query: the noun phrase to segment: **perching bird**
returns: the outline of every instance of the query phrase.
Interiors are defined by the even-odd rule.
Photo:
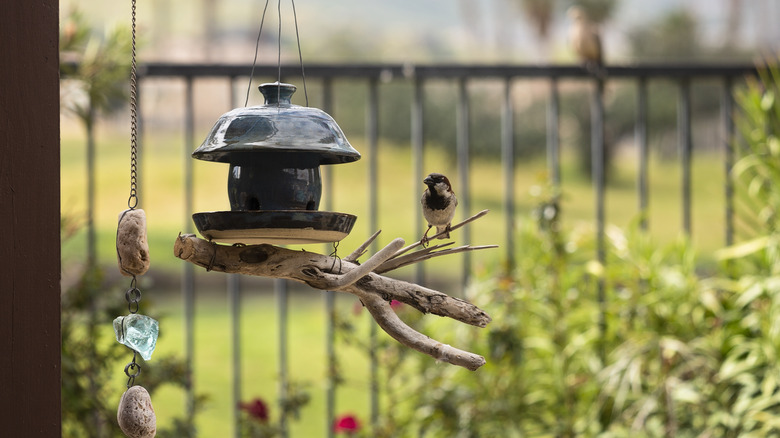
[[[446,176],[438,173],[431,173],[422,181],[428,186],[422,196],[421,201],[424,217],[428,223],[428,227],[421,240],[425,244],[428,240],[427,235],[432,227],[436,226],[436,234],[443,233],[447,233],[439,236],[440,239],[449,238],[449,234],[451,223],[454,217],[455,209],[458,204],[457,198],[452,190],[451,184]]]
[[[587,69],[592,72],[599,72],[603,65],[603,55],[601,41],[598,28],[594,23],[590,21],[585,12],[581,7],[573,6],[568,9],[567,14],[572,21],[572,25],[569,32],[570,43],[572,48],[577,56]]]

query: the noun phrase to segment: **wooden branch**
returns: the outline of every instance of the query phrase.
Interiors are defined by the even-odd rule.
[[[217,245],[192,235],[179,235],[174,246],[174,255],[209,270],[276,278],[282,278],[303,282],[317,289],[347,292],[358,296],[381,327],[401,343],[443,361],[473,370],[485,363],[484,358],[440,343],[415,331],[400,320],[389,305],[393,299],[409,305],[424,313],[432,313],[483,328],[492,320],[484,311],[466,301],[411,283],[382,276],[372,271],[386,261],[388,257],[396,255],[403,244],[403,239],[396,239],[360,266],[346,259],[340,263],[332,257],[305,251],[295,251],[267,244],[244,246]],[[368,246],[375,236],[364,245]],[[360,249],[352,254],[362,253]]]
[[[404,345],[426,354],[440,361],[446,362],[466,368],[472,371],[477,369],[486,363],[484,357],[476,354],[461,350],[434,340],[414,330],[400,320],[392,308],[376,294],[357,294],[366,308],[382,329],[399,342]]]

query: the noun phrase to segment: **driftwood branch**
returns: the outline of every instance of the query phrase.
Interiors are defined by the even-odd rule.
[[[191,234],[178,236],[174,245],[174,254],[178,257],[209,270],[299,281],[321,290],[330,290],[350,293],[358,297],[382,329],[402,344],[445,362],[475,370],[485,363],[485,359],[481,356],[455,348],[432,339],[414,330],[399,319],[390,305],[391,300],[396,300],[423,312],[451,318],[478,327],[484,327],[492,320],[484,311],[465,301],[419,285],[383,276],[380,273],[425,260],[435,256],[495,247],[491,246],[464,246],[441,250],[450,244],[438,245],[407,254],[403,254],[416,246],[422,246],[422,242],[402,249],[405,240],[397,238],[360,265],[357,260],[378,236],[378,231],[350,255],[339,262],[333,257],[306,251],[297,251],[266,244],[245,246],[218,245]],[[484,215],[485,211],[455,226],[460,226]]]

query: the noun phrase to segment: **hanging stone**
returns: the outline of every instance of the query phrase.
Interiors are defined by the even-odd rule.
[[[121,397],[117,413],[117,420],[120,427],[124,434],[130,438],[153,438],[156,434],[156,416],[152,405],[150,396],[145,388],[136,385],[129,388]]]
[[[131,315],[117,317],[113,322],[114,329],[117,341],[136,351],[146,360],[150,359],[155,348],[159,332],[159,325],[158,321],[148,316],[137,314],[129,314]]]
[[[149,250],[146,232],[146,219],[144,210],[140,209],[129,209],[120,213],[117,230],[116,243],[118,263],[120,271],[124,276],[132,276],[143,275],[148,269],[150,265]]]

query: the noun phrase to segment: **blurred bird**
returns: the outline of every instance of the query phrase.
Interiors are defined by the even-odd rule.
[[[570,43],[576,55],[588,70],[594,73],[599,73],[603,66],[603,57],[601,41],[597,25],[589,20],[588,16],[582,8],[577,6],[573,6],[568,9],[567,14],[572,21],[569,33]]]
[[[436,234],[443,233],[447,233],[439,236],[440,239],[449,238],[449,234],[451,223],[454,217],[456,207],[458,202],[447,177],[438,173],[431,173],[422,181],[428,186],[422,196],[421,201],[424,217],[428,223],[428,227],[421,240],[426,245],[428,241],[427,235],[432,227],[436,226]]]

